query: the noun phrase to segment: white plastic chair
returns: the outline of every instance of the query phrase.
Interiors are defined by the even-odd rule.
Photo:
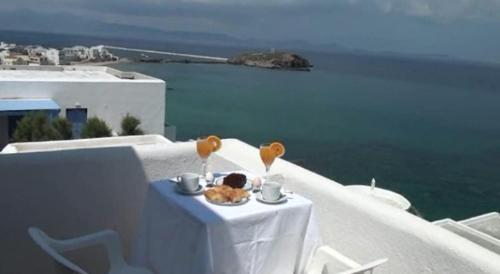
[[[363,274],[368,273],[372,274],[374,269],[378,266],[388,261],[388,258],[381,259],[362,265],[349,258],[333,249],[327,246],[322,246],[316,250],[311,262],[306,269],[306,274],[322,274],[324,268],[328,263],[332,263],[339,262],[351,269],[338,273],[339,274]]]
[[[60,254],[64,252],[101,244],[105,246],[110,264],[110,270],[107,274],[153,274],[149,270],[129,266],[124,259],[120,240],[118,234],[114,231],[110,230],[106,230],[92,234],[83,236],[76,238],[64,240],[57,240],[50,237],[41,230],[37,228],[31,227],[28,231],[33,240],[64,269],[79,274],[88,274],[88,273],[72,262]]]

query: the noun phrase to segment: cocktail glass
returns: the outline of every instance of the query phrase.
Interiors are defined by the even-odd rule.
[[[272,143],[265,143],[260,145],[260,149],[259,151],[262,162],[264,163],[266,172],[265,177],[266,178],[268,177],[271,166],[276,158],[284,155],[285,151],[284,145],[278,142],[274,142]]]
[[[204,180],[205,178],[206,180],[208,161],[208,159],[212,152],[214,152],[220,149],[221,145],[221,141],[217,136],[211,135],[212,136],[205,137],[201,137],[197,139],[196,144],[197,152],[200,157],[202,160],[202,167],[201,174]]]
[[[275,153],[271,150],[271,143],[265,143],[260,145],[260,149],[259,151],[261,159],[265,166],[265,178],[267,178],[269,173],[270,168],[274,161],[276,157]]]

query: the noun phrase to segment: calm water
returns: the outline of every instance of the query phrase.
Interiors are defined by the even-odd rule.
[[[369,184],[371,178],[376,177],[379,186],[395,190],[407,197],[426,218],[432,220],[448,216],[459,219],[486,212],[500,210],[500,69],[493,66],[436,62],[338,54],[327,54],[304,53],[316,65],[312,72],[273,71],[225,65],[181,64],[117,64],[118,69],[138,71],[164,79],[168,84],[166,120],[178,127],[178,139],[183,140],[211,133],[226,137],[238,138],[254,145],[276,139],[285,142],[287,149],[286,159],[345,184]]]
[[[277,139],[285,142],[287,149],[286,159],[297,163],[344,184],[368,184],[372,177],[376,177],[379,185],[402,193],[430,220],[448,216],[459,219],[486,212],[500,210],[500,72],[499,66],[430,61],[348,54],[321,54],[307,52],[302,53],[316,65],[311,73],[274,71],[222,65],[176,64],[120,64],[115,67],[126,70],[133,70],[156,76],[168,81],[166,121],[178,127],[178,138],[182,140],[212,133],[225,137],[235,137],[255,145]],[[57,47],[79,44],[86,45],[103,44],[221,56],[229,56],[244,50],[172,43],[110,38],[1,31],[0,40]]]

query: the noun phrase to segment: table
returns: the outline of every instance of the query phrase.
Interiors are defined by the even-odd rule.
[[[147,267],[158,274],[239,274],[275,274],[302,273],[308,261],[321,242],[318,229],[314,218],[312,202],[296,194],[292,194],[286,203],[278,205],[268,205],[258,202],[253,194],[248,203],[237,207],[220,206],[208,203],[204,196],[183,196],[175,192],[173,181],[166,180],[150,183],[145,206],[132,252],[132,264]]]

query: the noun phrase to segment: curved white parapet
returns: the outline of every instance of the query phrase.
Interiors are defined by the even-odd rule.
[[[380,267],[377,272],[390,274],[413,273],[431,273],[476,274],[482,273],[495,274],[500,273],[500,256],[492,251],[477,245],[455,234],[407,212],[374,200],[365,198],[361,195],[348,190],[345,186],[282,159],[276,159],[271,168],[271,173],[278,173],[283,175],[285,179],[285,188],[300,194],[314,202],[314,207],[324,244],[331,246],[359,262],[368,262],[380,258],[389,258],[388,262]],[[255,174],[265,174],[264,166],[259,156],[258,149],[235,139],[224,139],[221,150],[215,154],[230,161]],[[344,271],[338,268],[338,272]]]
[[[345,187],[354,192],[362,194],[375,200],[383,203],[400,209],[407,210],[411,207],[411,203],[407,199],[401,195],[395,192],[388,190],[376,187],[372,189],[370,186],[362,185],[349,185]]]

